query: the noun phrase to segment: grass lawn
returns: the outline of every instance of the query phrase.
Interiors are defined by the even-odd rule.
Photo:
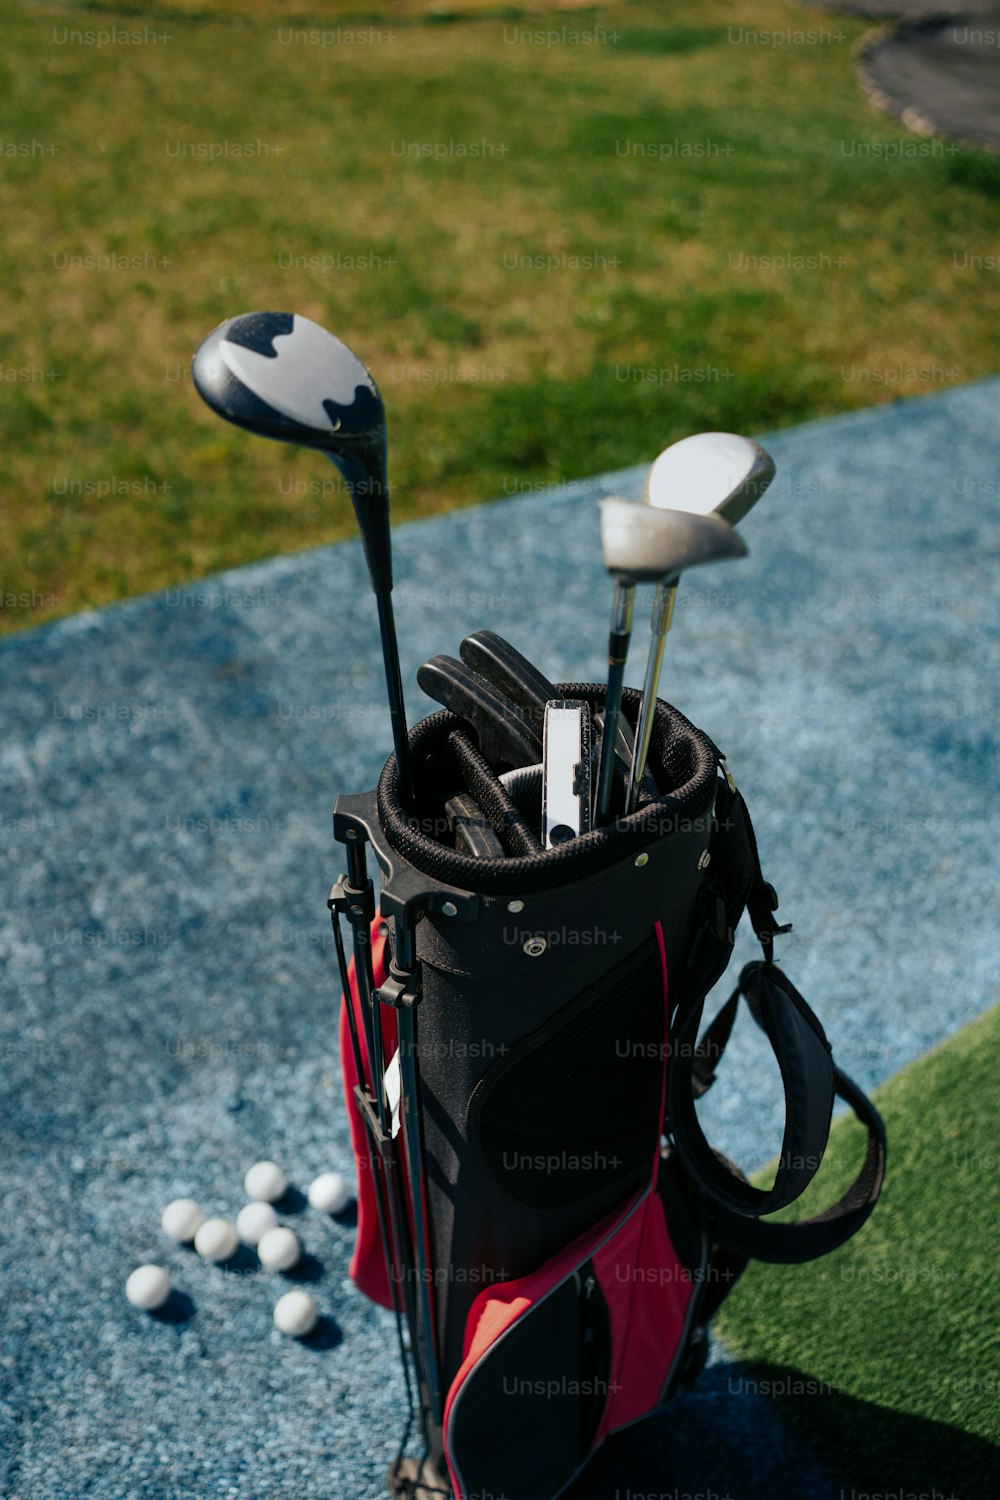
[[[1000,280],[990,269],[1000,237],[1000,160],[909,135],[870,109],[856,80],[851,53],[865,26],[770,0],[706,0],[697,8],[646,0],[606,7],[379,4],[346,6],[314,0],[215,0],[95,6],[6,0],[0,71],[0,265],[7,309],[0,336],[0,628],[10,629],[351,533],[353,521],[331,465],[227,430],[200,405],[188,378],[193,348],[224,317],[259,307],[299,310],[338,332],[373,369],[388,406],[395,516],[414,517],[639,461],[688,431],[716,427],[758,431],[984,376],[996,370]]]
[[[785,1416],[816,1446],[848,1493],[938,1494],[958,1500],[983,1500],[996,1493],[1000,1464],[1000,1281],[997,1274],[997,1221],[1000,1125],[1000,1008],[993,1009],[891,1081],[876,1096],[890,1139],[886,1185],[872,1219],[852,1242],[825,1259],[802,1268],[752,1265],[732,1294],[719,1327],[728,1348],[749,1361],[744,1378],[776,1395]],[[829,1157],[810,1193],[815,1204],[832,1201],[863,1154],[860,1127],[844,1118],[832,1132]]]

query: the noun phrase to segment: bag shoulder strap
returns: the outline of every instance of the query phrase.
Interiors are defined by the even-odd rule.
[[[720,1243],[756,1258],[782,1261],[807,1260],[826,1253],[858,1230],[877,1200],[884,1174],[886,1141],[882,1121],[861,1090],[836,1067],[823,1028],[804,998],[773,961],[773,937],[790,929],[772,925],[778,897],[762,876],[754,833],[745,802],[727,776],[731,796],[726,801],[722,861],[737,878],[728,882],[727,908],[745,905],[765,954],[764,961],[746,965],[735,990],[696,1044],[706,1001],[699,989],[688,991],[677,1008],[671,1026],[671,1057],[667,1083],[667,1124],[684,1164],[708,1198]],[[695,1100],[714,1082],[715,1070],[729,1039],[741,996],[746,998],[754,1019],[768,1037],[779,1065],[785,1099],[785,1126],[778,1170],[772,1187],[762,1191],[734,1175],[709,1145],[698,1122]],[[798,1224],[760,1224],[759,1218],[795,1202],[818,1171],[826,1147],[835,1096],[845,1100],[869,1131],[868,1152],[856,1181],[836,1204],[814,1219]]]
[[[806,1220],[793,1223],[768,1223],[748,1218],[718,1204],[710,1205],[712,1234],[719,1244],[744,1255],[771,1263],[790,1264],[800,1263],[824,1256],[850,1239],[866,1222],[880,1195],[886,1164],[886,1133],[882,1119],[863,1091],[842,1070],[834,1069],[836,1095],[847,1103],[868,1132],[867,1152],[862,1167],[852,1184],[836,1202],[822,1212]]]

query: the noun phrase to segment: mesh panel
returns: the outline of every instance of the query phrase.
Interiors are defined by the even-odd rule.
[[[616,823],[592,831],[555,848],[532,855],[489,861],[459,854],[421,832],[399,798],[394,756],[385,764],[377,789],[378,818],[390,845],[414,867],[443,883],[489,895],[522,894],[549,889],[603,870],[710,812],[715,795],[719,752],[710,739],[674,708],[660,701],[655,717],[649,764],[659,784],[666,789],[662,797]],[[465,722],[448,712],[439,712],[418,723],[409,733],[413,764],[418,769],[430,759],[439,761],[449,734]],[[594,708],[603,705],[605,690],[600,684],[558,684],[564,696],[586,699]],[[634,724],[641,696],[635,689],[623,691],[623,710]]]
[[[469,1130],[492,1177],[510,1195],[532,1208],[562,1207],[601,1192],[637,1171],[648,1172],[651,1154],[651,1123],[657,1119],[662,1085],[664,1012],[660,958],[655,944],[648,944],[598,988],[572,1003],[570,1016],[564,1012],[489,1073],[472,1098]]]

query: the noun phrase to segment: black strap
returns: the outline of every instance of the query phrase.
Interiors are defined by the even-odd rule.
[[[865,1222],[880,1193],[885,1168],[886,1140],[882,1119],[862,1091],[835,1066],[822,1026],[802,996],[773,962],[773,937],[791,929],[772,923],[779,898],[763,877],[754,831],[745,802],[728,775],[717,796],[718,835],[713,842],[712,872],[722,885],[717,904],[731,926],[724,939],[731,947],[734,928],[745,908],[764,951],[764,961],[745,965],[736,989],[696,1043],[704,1011],[704,987],[693,983],[684,989],[671,1026],[671,1057],[667,1086],[667,1122],[681,1158],[707,1198],[717,1243],[740,1254],[788,1264],[821,1256],[849,1239]],[[785,1127],[778,1172],[770,1190],[757,1189],[736,1174],[710,1147],[698,1123],[695,1100],[714,1083],[715,1070],[729,1040],[741,997],[746,998],[754,1018],[769,1038],[779,1064],[785,1096]],[[760,1218],[797,1200],[817,1172],[826,1148],[835,1096],[845,1100],[869,1132],[866,1159],[854,1183],[837,1202],[821,1214],[798,1224],[759,1223]]]
[[[869,1099],[847,1075],[834,1069],[836,1095],[849,1104],[857,1118],[868,1130],[868,1144],[865,1160],[857,1177],[840,1199],[820,1214],[796,1223],[768,1223],[744,1217],[716,1204],[711,1207],[712,1238],[719,1244],[740,1254],[773,1263],[786,1264],[800,1263],[821,1257],[843,1244],[857,1232],[867,1220],[878,1199],[884,1178],[886,1158],[886,1135],[883,1121]]]
[[[667,1109],[671,1132],[687,1167],[716,1203],[740,1214],[758,1217],[788,1205],[799,1197],[819,1169],[828,1137],[834,1097],[834,1067],[830,1047],[820,1024],[800,993],[775,966],[758,962],[744,966],[737,988],[710,1027],[699,1049],[696,1044],[705,1002],[701,998],[679,1010],[672,1032]],[[741,996],[745,996],[755,1019],[769,1039],[778,1062],[785,1094],[785,1128],[777,1175],[771,1189],[763,1190],[732,1176],[710,1147],[698,1120],[694,1095],[710,1086]]]

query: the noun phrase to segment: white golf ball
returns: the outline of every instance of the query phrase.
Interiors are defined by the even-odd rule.
[[[339,1172],[326,1172],[314,1179],[308,1190],[308,1200],[311,1206],[321,1212],[332,1215],[342,1212],[353,1196],[346,1180]]]
[[[281,1297],[275,1306],[273,1316],[275,1325],[281,1333],[297,1337],[304,1337],[315,1328],[318,1316],[314,1301],[310,1294],[301,1290],[293,1290]]]
[[[262,1265],[267,1269],[282,1271],[290,1269],[298,1262],[301,1256],[301,1247],[297,1237],[293,1231],[285,1227],[276,1227],[263,1234],[257,1246],[258,1255]]]
[[[264,1234],[278,1226],[278,1217],[270,1203],[256,1201],[248,1204],[241,1210],[236,1219],[236,1230],[240,1240],[247,1245],[256,1247]]]
[[[128,1300],[133,1306],[141,1310],[152,1311],[161,1307],[168,1299],[171,1288],[168,1273],[163,1268],[153,1264],[144,1264],[133,1271],[126,1282],[125,1293]]]
[[[277,1164],[271,1161],[262,1161],[253,1165],[246,1174],[244,1180],[244,1187],[248,1197],[252,1199],[267,1202],[276,1202],[285,1194],[288,1184],[285,1174]]]
[[[205,1259],[218,1263],[226,1261],[234,1255],[239,1245],[239,1241],[235,1228],[227,1219],[213,1218],[203,1222],[195,1233],[194,1244],[197,1253]]]
[[[164,1233],[171,1239],[180,1243],[189,1243],[194,1239],[196,1232],[203,1221],[203,1216],[197,1204],[190,1197],[171,1201],[163,1211],[161,1218],[161,1226]]]

